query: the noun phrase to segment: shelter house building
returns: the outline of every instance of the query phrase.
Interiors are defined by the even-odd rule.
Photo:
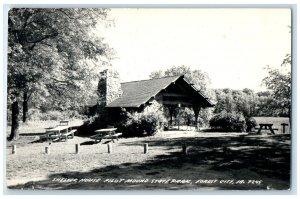
[[[102,91],[98,94],[100,97],[100,102],[108,109],[117,109],[124,108],[128,111],[141,111],[151,104],[154,100],[168,109],[171,117],[171,124],[172,122],[172,117],[173,113],[176,108],[186,107],[190,108],[194,111],[195,121],[197,124],[200,109],[203,108],[214,107],[213,103],[200,91],[198,90],[184,78],[184,75],[178,76],[165,77],[161,78],[128,82],[121,83],[118,72],[111,69],[106,69],[100,73],[100,79],[98,85],[98,91]]]

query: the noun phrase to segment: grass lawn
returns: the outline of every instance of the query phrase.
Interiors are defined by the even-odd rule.
[[[47,120],[49,121],[29,121],[25,123],[24,123],[20,121],[19,132],[21,135],[24,134],[30,134],[34,135],[37,134],[41,134],[45,133],[45,129],[47,128],[51,128],[56,126],[59,125],[59,121],[51,120]],[[70,120],[69,123],[70,126],[79,126],[83,124],[83,121],[79,119],[73,119],[75,120]],[[10,135],[11,127],[12,126],[8,126],[6,130],[6,133],[7,137]]]
[[[285,190],[290,188],[290,135],[262,136],[233,133],[211,133],[179,131],[165,132],[152,137],[136,138],[123,138],[112,144],[113,152],[108,155],[107,148],[108,139],[94,145],[89,138],[76,137],[65,142],[47,143],[34,142],[35,137],[31,136],[33,143],[18,146],[16,154],[11,154],[11,147],[7,147],[6,151],[7,155],[6,174],[8,188],[17,189],[81,189],[110,190],[193,190],[259,190],[274,189]],[[182,155],[182,143],[188,144],[188,155]],[[149,150],[147,154],[143,154],[143,143],[149,143]],[[75,154],[75,143],[80,143],[80,154]],[[50,154],[44,154],[45,146],[50,147]],[[27,138],[28,143],[31,138]]]

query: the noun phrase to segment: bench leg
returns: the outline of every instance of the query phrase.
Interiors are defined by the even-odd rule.
[[[275,133],[271,126],[269,126],[269,128],[271,132],[271,133],[275,135]]]
[[[64,140],[66,143],[67,139],[67,136],[66,135],[62,135],[60,138],[60,140]]]
[[[260,127],[257,133],[258,134],[260,134],[262,129],[262,127]]]
[[[94,142],[96,144],[100,142],[101,142],[102,139],[95,139]]]

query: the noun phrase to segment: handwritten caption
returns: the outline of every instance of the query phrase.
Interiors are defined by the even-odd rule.
[[[259,185],[260,185],[264,182],[262,180],[252,179],[245,180],[243,179],[235,180],[237,179],[199,179],[195,180],[187,179],[147,179],[149,178],[141,179],[136,179],[114,178],[103,178],[105,179],[97,178],[53,178],[52,180],[53,182],[64,183],[95,183],[122,184],[174,184],[225,184],[232,184],[230,185],[238,184]]]

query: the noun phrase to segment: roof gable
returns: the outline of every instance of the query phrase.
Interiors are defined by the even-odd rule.
[[[181,76],[176,76],[145,80],[121,83],[121,86],[123,93],[121,97],[115,100],[105,107],[112,107],[137,108],[146,103],[152,98],[154,97],[171,84],[177,82],[177,80],[183,81],[183,83],[187,86],[186,89],[193,93],[194,96],[203,103],[205,107],[212,107],[213,105],[201,92],[196,89],[185,80],[183,75]]]
[[[121,83],[121,86],[123,93],[121,97],[108,104],[107,107],[141,107],[139,106],[145,103],[157,94],[163,89],[167,87],[173,82],[174,82],[182,76],[173,76],[171,77],[167,77],[155,79],[146,80],[129,82]]]

